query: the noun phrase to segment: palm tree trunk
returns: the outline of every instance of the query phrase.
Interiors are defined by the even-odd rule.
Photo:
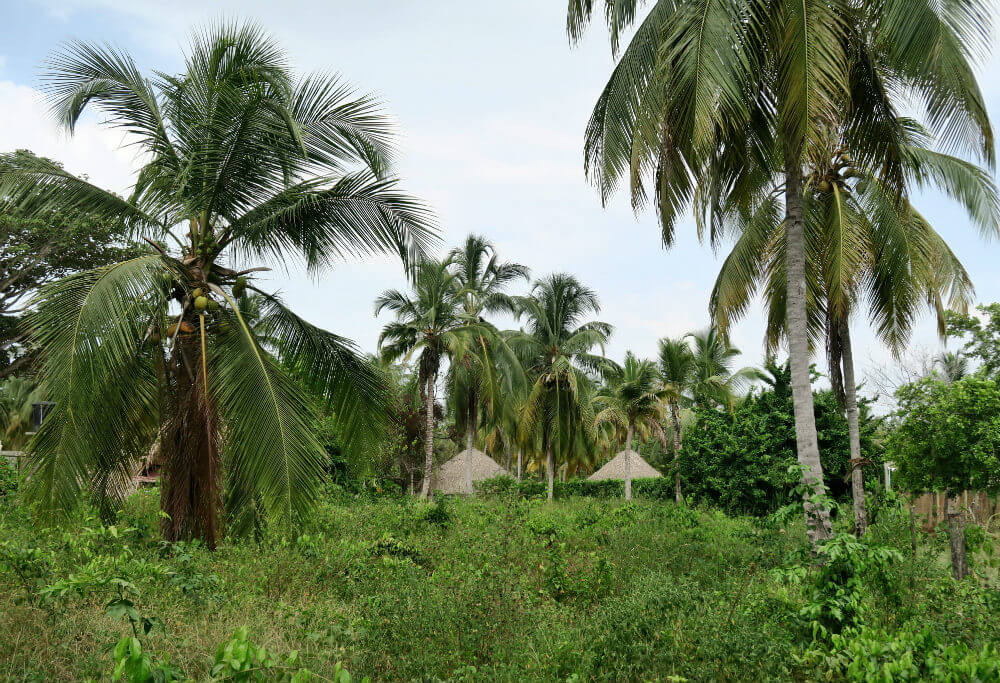
[[[802,467],[803,482],[806,489],[804,504],[809,541],[814,544],[831,536],[829,510],[821,503],[814,502],[815,496],[825,492],[815,421],[812,390],[810,378],[806,278],[806,249],[802,191],[802,175],[798,150],[786,150],[785,170],[786,232],[786,283],[787,291],[786,312],[798,462]]]
[[[945,513],[948,521],[951,559],[953,578],[960,580],[966,577],[969,572],[966,553],[966,544],[964,535],[965,527],[964,512],[961,508],[959,495],[951,496],[946,494],[945,505]]]
[[[517,454],[517,480],[521,482],[522,476],[522,454],[520,449],[518,449]]]
[[[465,492],[470,495],[474,493],[472,478],[472,452],[474,445],[474,439],[477,421],[477,402],[474,394],[471,394],[469,400],[469,423],[467,427],[466,444],[466,454],[464,470],[464,482]]]
[[[167,515],[162,522],[164,537],[169,541],[200,539],[211,549],[215,548],[220,531],[221,498],[217,441],[213,403],[206,393],[200,341],[196,335],[185,335],[177,337],[177,354],[173,369],[175,376],[175,389],[170,421],[164,426],[161,444],[162,474],[161,507]]]
[[[680,408],[677,401],[671,400],[670,407],[673,431],[673,465],[675,481],[675,503],[679,505],[682,503],[682,498],[681,483],[679,471],[679,455],[682,443],[680,418],[679,413]]]
[[[848,322],[840,321],[841,358],[842,357],[846,412],[849,431],[850,457],[852,468],[852,491],[856,533],[860,536],[866,532],[868,523],[862,467],[860,463],[861,457],[859,420],[852,350]]]
[[[628,424],[626,437],[625,460],[625,500],[630,501],[632,497],[631,459],[631,455],[634,436],[634,426],[630,423]]]
[[[424,475],[421,490],[421,497],[426,498],[430,496],[432,491],[433,465],[434,412],[435,394],[435,378],[434,373],[429,373],[426,380],[425,403],[425,460]]]
[[[554,498],[554,460],[551,446],[547,449],[546,456],[547,482],[547,497],[551,502]]]

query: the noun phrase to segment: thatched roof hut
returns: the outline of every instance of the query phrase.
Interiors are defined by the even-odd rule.
[[[501,475],[508,475],[507,471],[495,461],[483,452],[474,448],[470,451],[464,450],[437,468],[432,484],[434,490],[440,491],[445,494],[470,494],[474,492],[466,487],[466,463],[468,457],[471,471],[471,482],[480,481]]]
[[[591,475],[588,479],[594,481],[613,479],[625,480],[626,453],[624,449],[607,463]],[[654,478],[662,476],[660,472],[647,463],[636,451],[630,449],[629,454],[631,479]]]

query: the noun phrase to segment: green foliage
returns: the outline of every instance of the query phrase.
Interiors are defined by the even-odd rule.
[[[697,423],[686,431],[679,464],[685,495],[716,505],[730,513],[762,516],[778,509],[792,500],[791,492],[800,482],[799,475],[788,470],[789,466],[797,462],[792,400],[789,394],[770,389],[750,396],[728,413],[711,410],[697,410]],[[850,495],[849,485],[843,480],[848,471],[850,455],[848,427],[830,391],[814,392],[815,415],[826,488],[835,499],[842,499]],[[862,401],[859,416],[862,454],[876,464],[864,468],[868,485],[875,487],[883,451],[875,438],[879,421],[872,417]]]
[[[892,563],[902,561],[902,555],[897,549],[870,544],[859,540],[850,534],[841,533],[817,545],[814,558],[810,554],[808,561],[818,562],[818,570],[811,576],[811,596],[798,614],[808,625],[814,639],[827,639],[845,629],[857,627],[864,623],[866,589],[884,585],[886,574]],[[778,573],[791,580],[801,580],[808,575],[808,564],[797,564]]]
[[[975,650],[962,642],[952,643],[944,641],[932,628],[909,625],[893,634],[880,629],[864,627],[833,635],[828,645],[808,651],[802,660],[816,666],[821,675],[855,683],[902,683],[908,681],[923,681],[929,683],[957,683],[965,681],[987,681],[1000,679],[1000,653],[995,644],[988,643]]]
[[[6,457],[0,456],[0,500],[10,497],[17,492],[20,482],[20,476],[17,471],[10,463]]]
[[[1000,601],[995,589],[950,579],[929,545],[911,559],[907,515],[884,511],[863,541],[847,538],[830,545],[821,566],[808,553],[800,514],[778,528],[708,510],[639,497],[630,504],[621,504],[621,481],[605,498],[571,495],[554,503],[511,495],[486,498],[446,498],[447,525],[425,519],[432,504],[412,499],[348,497],[322,501],[308,527],[294,539],[265,529],[257,542],[231,538],[211,553],[200,543],[161,544],[149,530],[157,525],[158,490],[142,490],[128,501],[123,526],[99,525],[92,513],[78,515],[67,528],[43,528],[15,510],[0,518],[0,678],[106,680],[123,661],[121,680],[170,680],[165,672],[182,680],[346,681],[341,671],[364,672],[376,680],[473,681],[660,680],[800,681],[844,677],[805,655],[815,646],[803,610],[814,603],[853,609],[865,626],[893,638],[912,623],[931,629],[940,642],[976,653],[1000,637],[995,617]],[[790,556],[803,558],[801,580],[793,583],[774,576]],[[870,548],[905,550],[905,557],[880,566]],[[192,594],[182,586],[198,576],[219,578]],[[838,589],[852,598],[847,607],[835,602]],[[27,581],[10,568],[17,561]]]
[[[615,479],[592,481],[585,479],[570,479],[566,481],[554,481],[554,498],[559,499],[566,499],[577,496],[604,499],[621,498],[624,494],[624,481]],[[527,498],[537,498],[546,496],[546,485],[536,480],[523,480],[519,482],[511,477],[504,475],[480,481],[474,483],[477,492],[485,496],[506,497],[513,496]],[[673,482],[664,477],[636,479],[632,480],[634,496],[656,500],[674,500]]]
[[[974,360],[984,373],[995,378],[1000,372],[1000,302],[990,304],[977,306],[980,316],[948,312],[946,329],[948,337],[957,337],[964,342],[961,354]]]
[[[900,422],[888,437],[887,456],[897,464],[899,481],[911,491],[946,491],[954,495],[966,490],[994,492],[1000,490],[1000,389],[996,381],[979,376],[970,376],[949,384],[931,377],[901,387],[898,391]]]

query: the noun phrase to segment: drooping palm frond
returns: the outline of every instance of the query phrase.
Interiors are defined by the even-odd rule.
[[[47,510],[69,512],[82,492],[91,481],[103,482],[103,498],[113,504],[125,490],[126,476],[149,447],[158,417],[158,389],[152,354],[144,342],[151,325],[163,319],[167,304],[163,286],[172,269],[156,254],[70,276],[42,288],[28,323],[32,341],[43,350],[41,357],[44,392],[57,404],[28,449],[31,472],[28,483],[29,495]]]

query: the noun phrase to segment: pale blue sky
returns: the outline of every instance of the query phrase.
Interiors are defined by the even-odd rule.
[[[119,192],[129,184],[130,153],[119,149],[120,140],[88,123],[69,141],[46,119],[37,92],[40,63],[60,42],[72,38],[113,43],[131,52],[144,68],[177,71],[190,28],[224,17],[256,20],[282,41],[299,70],[336,70],[360,89],[378,93],[401,130],[399,171],[406,189],[427,201],[439,216],[448,248],[473,230],[495,240],[504,258],[523,262],[539,276],[559,269],[572,272],[601,295],[602,318],[617,328],[608,354],[619,359],[627,348],[652,357],[660,335],[679,335],[707,324],[707,299],[719,263],[708,248],[697,244],[692,221],[680,230],[680,242],[670,251],[661,250],[657,224],[651,212],[635,218],[623,195],[605,209],[582,172],[582,134],[590,109],[612,66],[606,35],[596,26],[580,47],[569,48],[564,29],[566,0],[510,0],[502,4],[459,0],[334,0],[277,2],[97,0],[3,1],[0,49],[0,150],[29,147]],[[371,302],[383,288],[405,286],[397,263],[383,261],[343,264],[314,281],[297,272],[271,278],[298,311],[315,323],[354,339],[365,349],[373,352],[382,320],[372,317]],[[969,268],[981,301],[1000,300],[1000,273],[996,266],[998,243],[983,243],[959,210],[943,199],[928,195],[917,202]],[[747,363],[759,363],[762,345],[762,314],[757,306],[733,333]],[[864,370],[888,363],[888,356],[873,339],[863,317],[854,322],[857,358]],[[995,124],[1000,118],[999,63],[995,56],[980,77]],[[934,348],[938,342],[927,316],[914,335],[913,345]]]

